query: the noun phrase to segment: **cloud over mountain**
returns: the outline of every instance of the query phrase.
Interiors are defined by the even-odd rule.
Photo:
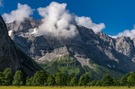
[[[42,22],[44,23],[39,26],[39,30],[37,31],[38,33],[36,34],[40,35],[44,34],[48,34],[48,33],[53,35],[54,36],[63,36],[67,38],[67,37],[71,37],[76,35],[77,34],[76,25],[80,25],[85,27],[93,29],[93,30],[95,33],[99,32],[105,28],[105,25],[103,23],[97,24],[93,23],[91,19],[88,17],[83,17],[85,16],[80,17],[71,13],[66,9],[67,5],[66,3],[62,3],[62,4],[56,2],[52,2],[51,4],[50,2],[50,5],[46,7],[42,7],[38,8],[39,15],[43,17],[43,18]]]
[[[122,37],[120,36],[130,37],[131,39],[135,38],[135,27],[134,25],[133,29],[129,30],[128,29],[123,31],[123,32],[118,33],[116,36],[112,36],[113,38]]]
[[[77,25],[83,26],[92,29],[96,33],[102,31],[105,27],[104,23],[101,23],[97,24],[93,22],[92,21],[90,17],[86,17],[84,16],[80,17],[74,14],[73,14],[66,9],[67,5],[68,4],[64,3],[51,2],[50,5],[49,5],[45,7],[39,7],[37,10],[39,14],[43,19],[42,18],[42,23],[38,28],[34,29],[33,30],[32,34],[34,34],[38,36],[41,35],[49,35],[47,34],[57,37],[69,38],[77,35],[75,34],[79,34],[78,33],[76,26]],[[25,4],[23,5],[19,3],[18,2],[18,7],[17,9],[12,11],[9,13],[4,13],[2,16],[4,19],[6,23],[10,23],[14,21],[18,22],[19,23],[23,22],[25,18],[26,18],[30,17],[33,13],[33,9],[29,6]]]
[[[105,28],[105,24],[103,23],[97,24],[92,22],[91,18],[89,17],[83,17],[85,16],[80,17],[76,16],[75,21],[76,19],[77,24],[88,28],[90,29],[94,29],[93,30],[95,33],[100,32]]]
[[[12,11],[8,14],[9,13],[4,13],[2,16],[4,19],[6,23],[10,23],[14,21],[16,21],[20,23],[21,22],[25,20],[23,19],[30,17],[31,14],[32,16],[33,12],[33,11],[30,6],[26,5],[27,4],[21,5],[23,4],[18,3],[18,8],[17,9]]]
[[[43,17],[43,21],[42,19],[43,24],[40,25],[39,28],[38,34],[50,34],[54,36],[58,36],[56,37],[60,36],[65,37],[65,38],[74,36],[78,33],[77,32],[75,24],[75,17],[71,14],[66,9],[67,4],[63,3],[61,4],[54,2],[52,2],[49,6],[42,8],[41,7],[39,8],[38,9],[39,14]]]

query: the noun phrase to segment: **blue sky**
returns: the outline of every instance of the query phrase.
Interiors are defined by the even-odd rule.
[[[120,32],[124,31],[126,29],[132,29],[135,23],[135,0],[53,0],[54,1],[61,3],[67,3],[67,8],[70,12],[74,13],[79,16],[84,16],[91,17],[92,21],[96,23],[104,23],[106,27],[103,31],[105,33],[111,35],[115,35],[119,33]],[[0,12],[1,14],[6,13],[8,13],[13,10],[17,8],[17,3],[26,4],[27,4],[32,8],[37,9],[39,7],[44,7],[50,4],[51,1],[52,3],[52,0],[10,0],[3,0],[4,6],[2,7],[0,7]],[[41,18],[36,11],[33,16],[35,19],[39,19]]]

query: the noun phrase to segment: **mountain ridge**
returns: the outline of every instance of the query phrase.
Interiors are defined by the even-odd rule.
[[[12,36],[11,37],[20,48],[28,55],[33,58],[39,63],[44,64],[46,60],[52,60],[52,61],[58,58],[66,55],[70,56],[74,58],[81,64],[82,68],[85,66],[92,70],[94,70],[89,67],[93,64],[92,63],[98,64],[97,65],[105,67],[111,69],[109,70],[114,70],[118,72],[125,73],[133,71],[135,71],[135,63],[134,65],[135,59],[135,39],[131,40],[129,37],[125,37],[113,38],[101,32],[95,34],[92,29],[90,29],[80,26],[76,26],[78,33],[75,37],[68,39],[58,38],[50,36],[45,35],[37,36],[32,35],[34,34],[27,33],[31,31],[29,29],[39,28],[38,27],[40,24],[41,19],[40,21],[39,19],[39,24],[31,25],[30,27],[26,28],[28,24],[35,22],[37,21],[30,22],[32,21],[32,20],[25,22],[24,20],[23,25],[21,22],[18,26],[20,28],[16,29],[12,28],[17,26],[15,25],[17,24],[12,23],[8,24],[7,25],[9,31],[12,30],[13,32]]]

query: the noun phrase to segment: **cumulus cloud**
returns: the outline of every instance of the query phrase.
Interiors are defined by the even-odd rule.
[[[23,21],[24,21],[24,19],[29,17],[29,16],[33,14],[33,10],[32,10],[30,6],[29,8],[29,6],[25,4],[23,5],[19,3],[18,4],[18,8],[15,10],[11,11],[11,13],[7,14],[9,13],[4,13],[2,16],[4,19],[6,23],[10,23],[14,21],[17,21],[19,23]]]
[[[105,28],[105,24],[103,23],[97,24],[92,22],[91,18],[89,17],[83,17],[85,16],[80,17],[76,16],[75,21],[76,19],[77,24],[88,28],[90,29],[94,29],[93,30],[95,33],[100,32]]]
[[[4,6],[3,5],[3,0],[0,0],[0,7]]]
[[[35,32],[34,30],[34,33],[39,35],[50,34],[54,36],[70,37],[74,36],[78,33],[76,29],[76,24],[79,25],[89,28],[92,28],[96,33],[101,31],[106,26],[102,23],[98,24],[93,23],[91,19],[88,17],[79,17],[75,15],[74,15],[67,10],[66,9],[67,4],[66,3],[62,3],[62,4],[55,2],[51,2],[49,6],[41,8],[42,7],[38,8],[39,15],[43,17],[42,23],[43,22]]]
[[[42,20],[43,24],[40,25],[38,31],[39,29],[38,34],[44,35],[42,34],[49,34],[55,36],[61,36],[66,38],[68,37],[75,36],[77,34],[76,27],[74,24],[74,16],[67,11],[66,8],[67,5],[65,3],[61,4],[54,2],[53,1],[50,5],[44,8],[38,8],[39,15],[40,14],[44,19]]]
[[[128,29],[123,31],[123,32],[118,33],[116,36],[112,36],[113,38],[122,37],[120,36],[130,37],[131,39],[135,38],[135,25],[134,28],[130,30],[128,30]]]

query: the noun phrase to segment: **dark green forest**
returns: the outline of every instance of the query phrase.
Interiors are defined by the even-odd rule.
[[[112,77],[111,75],[107,74],[104,75],[102,79],[98,80],[96,80],[92,79],[90,75],[86,73],[81,75],[82,76],[77,76],[74,74],[66,75],[61,72],[62,71],[57,71],[55,74],[51,75],[45,71],[44,70],[38,71],[32,76],[30,77],[25,77],[25,76],[22,71],[19,70],[14,73],[12,72],[11,68],[7,68],[2,72],[0,72],[0,85],[3,86],[9,86],[13,85],[14,86],[135,86],[135,72],[132,72],[125,75],[121,77]]]

